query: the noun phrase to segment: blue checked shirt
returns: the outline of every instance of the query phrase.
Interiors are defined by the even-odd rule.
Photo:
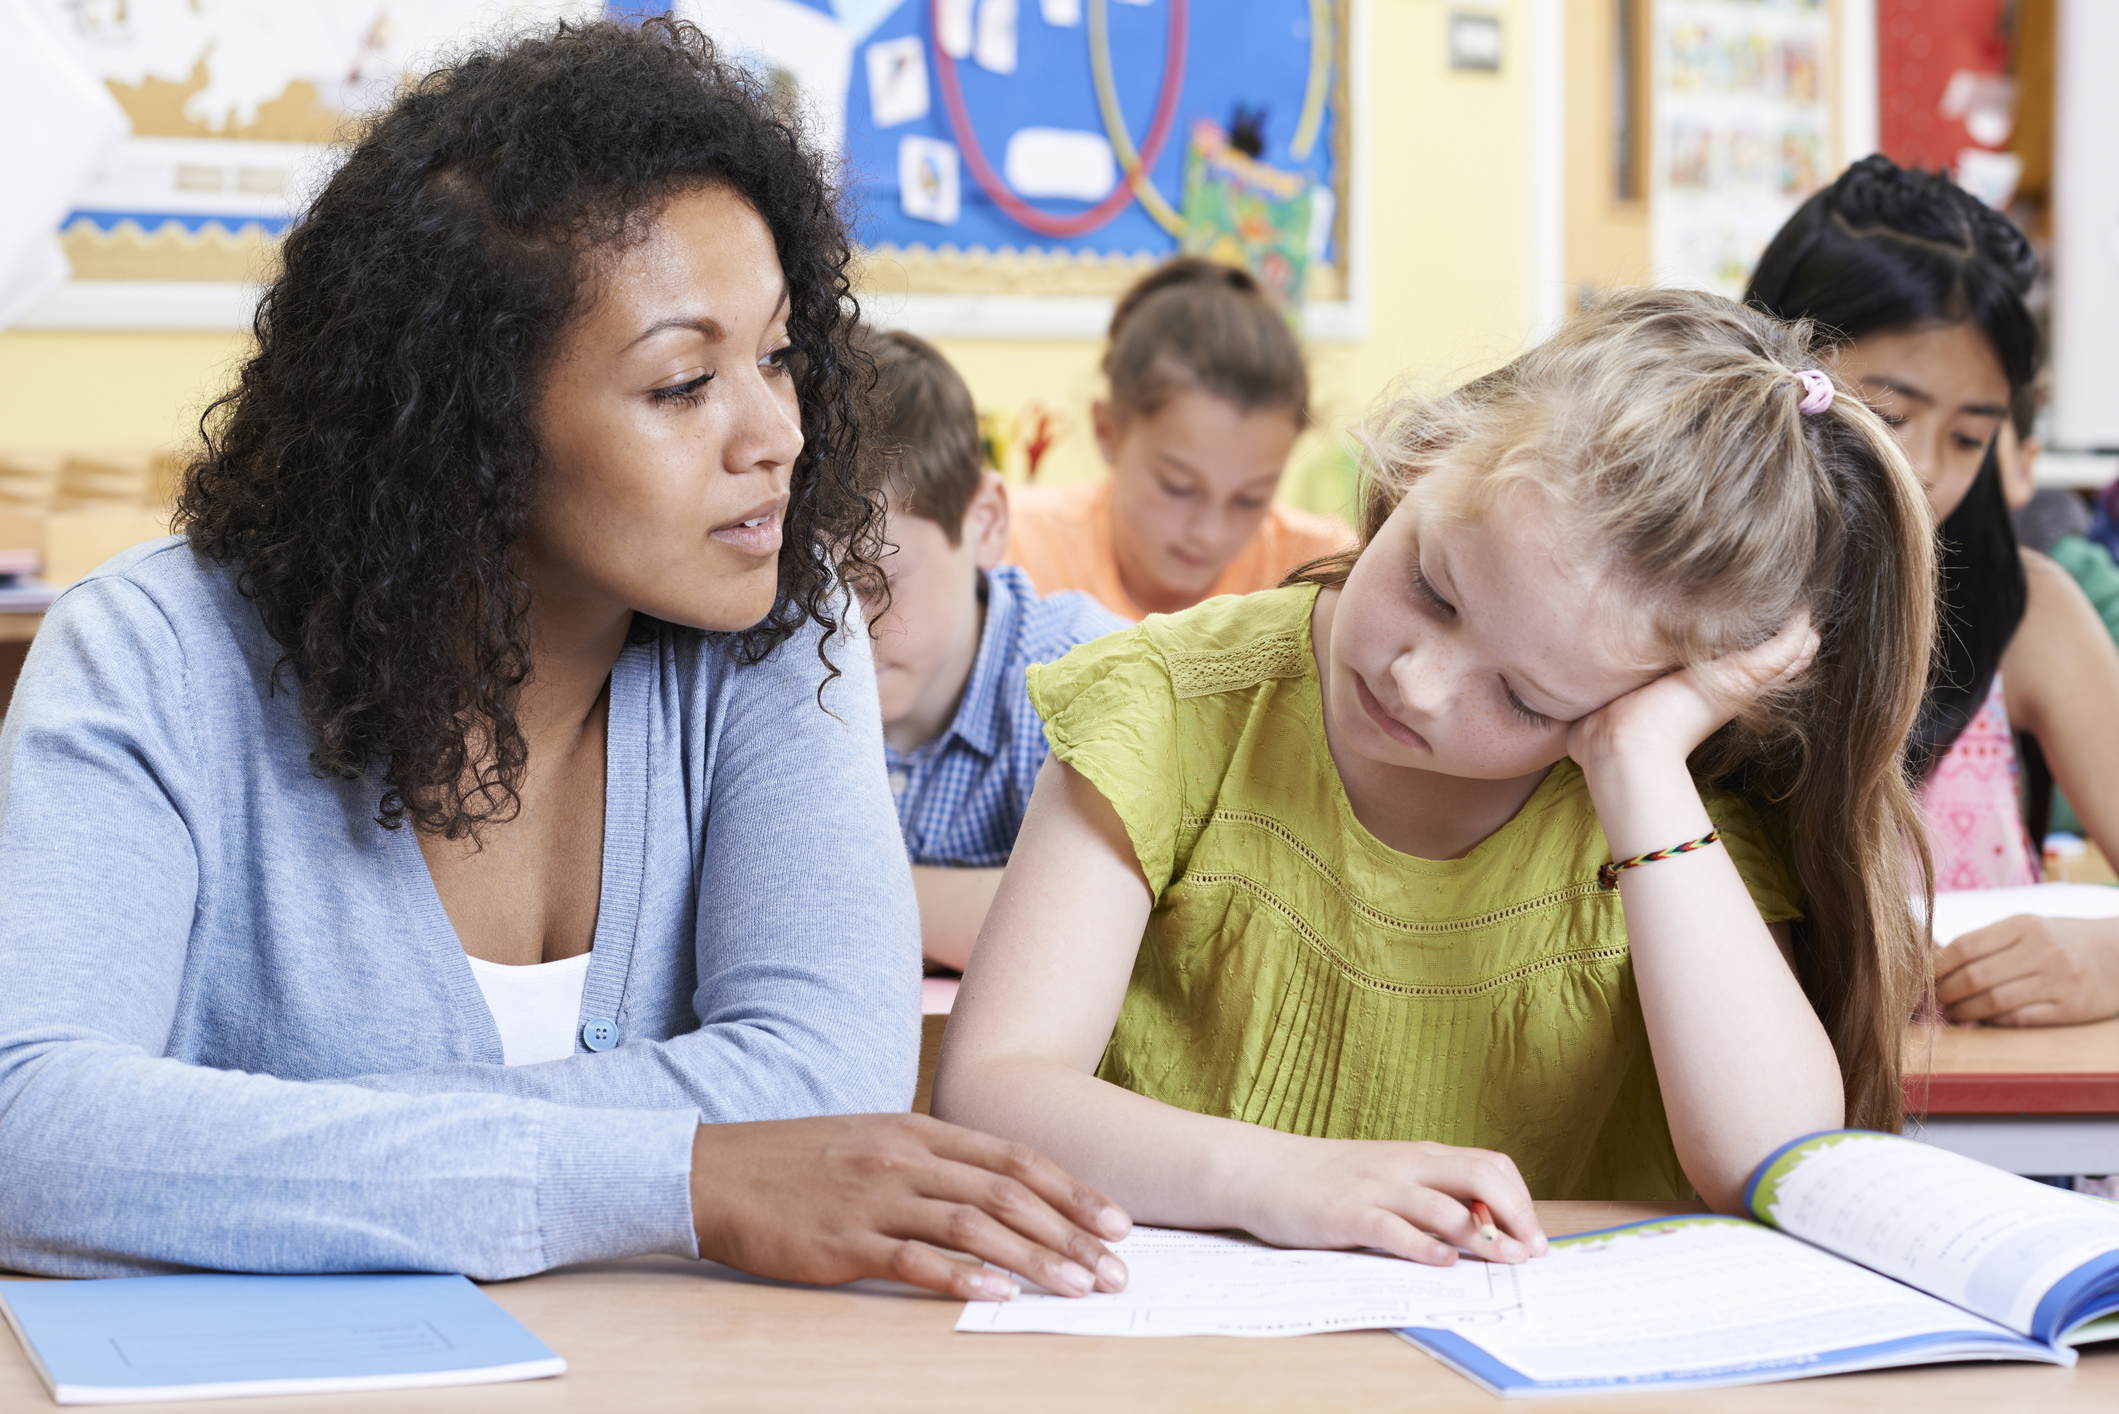
[[[1085,594],[1069,591],[1040,598],[1027,574],[1015,565],[1002,565],[984,572],[987,599],[979,650],[957,712],[947,730],[905,755],[886,748],[886,765],[904,839],[913,864],[959,867],[990,867],[1006,864],[1048,745],[1027,691],[1026,666],[1055,660],[1080,643],[1132,626]]]

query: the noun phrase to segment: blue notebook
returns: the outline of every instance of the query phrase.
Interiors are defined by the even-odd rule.
[[[205,1274],[69,1281],[0,1281],[0,1308],[44,1383],[59,1404],[120,1403],[488,1383],[559,1375],[567,1364],[465,1278],[458,1275],[262,1276]]]

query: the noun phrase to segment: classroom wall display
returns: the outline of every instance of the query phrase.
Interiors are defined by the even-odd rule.
[[[989,321],[988,332],[1093,333],[1110,298],[1159,261],[1185,248],[1252,265],[1287,306],[1329,316],[1348,312],[1351,144],[1347,53],[1361,0],[675,0],[673,13],[696,22],[801,111],[815,143],[840,160],[865,260],[863,286],[1013,310],[1068,305],[1071,325],[1026,329]],[[132,134],[94,174],[60,229],[75,279],[53,302],[101,327],[236,327],[246,322],[257,282],[270,276],[277,240],[330,169],[335,139],[449,47],[557,18],[662,13],[672,0],[383,0],[361,5],[310,0],[33,0],[124,108]],[[30,327],[68,327],[74,316],[45,311]],[[178,297],[164,319],[148,307]]]
[[[1658,282],[1739,295],[1763,247],[1797,206],[1834,174],[1837,151],[1834,133],[1833,17],[1823,0],[1656,0],[1653,19],[1650,235],[1652,265]]]
[[[819,135],[841,141],[860,241],[908,293],[1109,296],[1181,248],[1255,266],[1287,304],[1345,296],[1347,138],[1344,54],[1351,0],[684,0],[676,8],[801,98]]]
[[[103,81],[125,111],[132,132],[92,174],[60,228],[75,280],[254,282],[269,272],[271,250],[303,199],[329,171],[331,143],[351,117],[389,99],[404,75],[422,68],[447,46],[491,26],[499,13],[515,24],[598,11],[598,0],[532,0],[499,12],[491,0],[384,0],[364,5],[253,0],[35,0],[84,66]]]

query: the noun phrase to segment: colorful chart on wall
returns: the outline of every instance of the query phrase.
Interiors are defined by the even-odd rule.
[[[62,225],[62,240],[77,279],[253,281],[269,272],[272,247],[305,197],[330,169],[331,144],[351,118],[388,100],[405,74],[419,72],[444,50],[495,28],[599,11],[597,0],[372,0],[364,5],[335,0],[41,0],[87,70],[101,78],[124,108],[133,131],[92,176]]]
[[[842,157],[860,240],[899,288],[917,292],[1111,294],[1172,252],[1189,249],[1250,266],[1287,302],[1342,295],[1345,197],[1344,51],[1349,0],[681,0],[677,7],[803,109],[816,143]],[[61,228],[76,279],[254,281],[268,274],[274,244],[331,165],[333,140],[441,53],[485,35],[606,9],[595,0],[43,0],[87,67],[120,99],[134,132],[95,175]],[[669,4],[618,0],[608,10],[634,18]]]
[[[1663,283],[1739,295],[1758,256],[1797,205],[1833,175],[1833,16],[1824,0],[1656,0],[1654,31],[1654,112],[1650,225],[1655,277]]]
[[[1186,249],[1249,265],[1287,301],[1342,294],[1345,146],[1343,60],[1348,0],[690,0],[678,9],[809,100],[813,124],[843,146],[861,241],[910,292],[1111,294],[1167,255]]]

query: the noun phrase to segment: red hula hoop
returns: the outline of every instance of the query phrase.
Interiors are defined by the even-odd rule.
[[[930,24],[945,109],[966,162],[981,188],[1016,222],[1040,234],[1062,238],[1084,234],[1110,222],[1133,201],[1132,178],[1135,172],[1151,172],[1171,132],[1183,80],[1188,24],[1188,0],[1168,0],[1169,18],[1165,61],[1157,104],[1135,168],[1126,169],[1112,193],[1094,207],[1070,217],[1057,217],[1035,208],[1019,197],[987,163],[966,111],[954,58],[940,45],[940,0],[929,0]]]

